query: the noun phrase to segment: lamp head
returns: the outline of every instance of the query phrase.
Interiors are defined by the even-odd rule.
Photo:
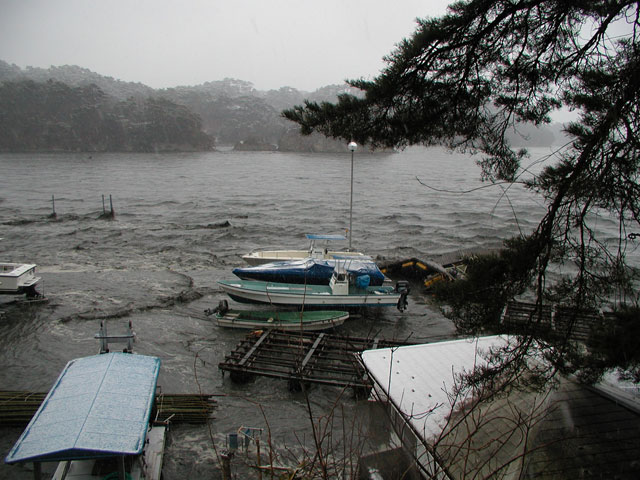
[[[357,148],[357,143],[352,141],[348,145],[348,149],[352,152],[354,152]]]

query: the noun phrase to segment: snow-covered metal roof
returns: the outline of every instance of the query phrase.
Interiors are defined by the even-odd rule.
[[[427,440],[440,434],[453,406],[452,394],[457,376],[465,372],[473,371],[475,366],[485,363],[485,358],[490,349],[506,345],[508,340],[501,336],[489,336],[478,338],[364,351],[361,355],[362,361],[369,375],[376,385],[403,415],[412,426],[415,432]],[[458,397],[456,404],[462,400]]]
[[[597,472],[608,478],[638,478],[637,453],[640,447],[640,415],[628,402],[623,403],[612,389],[603,396],[601,388],[582,385],[562,376],[556,377],[542,388],[534,382],[528,386],[529,373],[544,372],[547,366],[542,356],[534,351],[527,357],[529,372],[525,371],[499,395],[486,395],[482,388],[461,390],[458,398],[454,394],[461,374],[486,364],[488,350],[500,351],[507,345],[506,355],[516,343],[516,338],[493,336],[362,352],[361,358],[374,384],[377,395],[383,401],[388,399],[393,426],[425,477],[455,479],[480,478],[578,478],[586,472]]]
[[[154,398],[160,366],[160,358],[122,353],[109,353],[72,360],[66,366],[31,421],[5,459],[6,463],[54,461],[104,457],[118,455],[140,454],[143,448]]]

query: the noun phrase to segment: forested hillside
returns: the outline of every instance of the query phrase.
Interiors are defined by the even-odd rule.
[[[341,93],[359,94],[357,90],[346,85],[330,85],[309,93],[285,86],[277,90],[259,91],[249,82],[228,78],[195,86],[183,86],[156,90],[140,83],[126,82],[98,74],[77,66],[23,69],[0,60],[0,151],[190,151],[210,150],[216,145],[236,145],[244,149],[253,149],[314,152],[345,152],[344,142],[326,138],[306,137],[298,134],[298,127],[281,116],[282,110],[307,100],[318,102],[334,102]],[[528,145],[548,145],[556,142],[560,135],[558,128],[525,133]],[[513,138],[519,143],[523,138]]]
[[[26,80],[0,83],[0,151],[10,152],[31,151],[86,151],[141,152],[209,150],[213,148],[212,139],[202,131],[200,118],[185,107],[161,98],[137,99],[133,97],[121,101],[107,95],[94,84],[76,87],[52,80],[42,83]]]

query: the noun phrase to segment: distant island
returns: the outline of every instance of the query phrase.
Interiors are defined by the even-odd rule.
[[[250,82],[228,78],[195,86],[182,86],[166,89],[154,89],[140,83],[125,82],[76,66],[51,67],[47,69],[28,67],[24,69],[0,60],[0,152],[154,152],[214,150],[216,146],[233,146],[236,150],[306,152],[345,152],[344,142],[319,135],[301,136],[298,127],[281,116],[281,110],[300,104],[305,100],[334,102],[342,92],[357,95],[359,91],[346,85],[330,85],[311,92],[300,91],[290,87],[283,87],[278,90],[257,91]],[[515,143],[537,146],[553,145],[562,137],[560,125],[555,124],[545,128],[525,131],[526,142],[517,137]]]

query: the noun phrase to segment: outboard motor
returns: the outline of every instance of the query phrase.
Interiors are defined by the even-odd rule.
[[[395,286],[395,291],[401,294],[397,304],[397,309],[402,312],[407,309],[408,305],[408,300],[407,298],[410,291],[409,285],[409,281],[398,281]]]
[[[204,313],[208,316],[213,315],[211,314],[219,313],[223,315],[227,312],[229,308],[227,300],[220,300],[218,306],[214,309],[208,309],[204,310]]]

